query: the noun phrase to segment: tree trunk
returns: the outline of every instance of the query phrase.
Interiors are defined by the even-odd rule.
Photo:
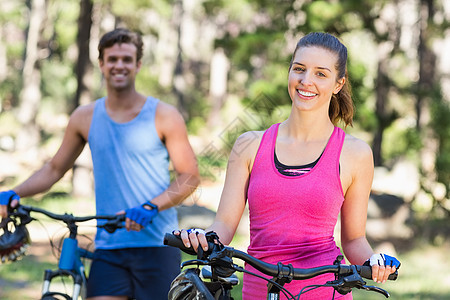
[[[384,44],[379,45],[379,50],[380,58],[378,64],[378,69],[376,82],[375,87],[376,93],[376,97],[375,110],[378,121],[378,125],[375,133],[372,146],[374,161],[375,166],[380,166],[383,164],[382,153],[382,147],[383,135],[384,131],[389,124],[387,111],[386,106],[389,98],[389,80],[386,72],[388,71],[388,61],[387,52],[383,48],[388,46]]]
[[[92,77],[92,66],[90,56],[90,40],[92,23],[93,5],[92,0],[81,0],[80,5],[80,14],[78,20],[78,30],[77,43],[79,54],[75,69],[78,85],[73,107],[70,108],[70,112],[74,110],[77,106],[87,104],[92,101],[91,87]],[[90,154],[88,147],[86,147],[76,161],[73,169],[72,186],[72,196],[89,197],[93,197],[93,188],[91,172],[92,172],[92,166]]]
[[[21,124],[21,129],[18,134],[16,140],[16,149],[19,150],[33,149],[37,146],[40,140],[39,126],[35,123],[41,98],[40,86],[41,80],[40,72],[38,62],[38,55],[39,51],[38,46],[42,25],[46,15],[46,5],[45,0],[31,0],[28,3],[30,11],[29,25],[27,31],[27,37],[23,71],[22,72],[22,90],[19,97],[20,101],[18,119]]]
[[[380,22],[380,26],[375,26],[378,46],[377,47],[378,62],[377,75],[375,86],[376,97],[375,110],[378,123],[372,146],[375,166],[379,166],[383,165],[382,147],[384,131],[396,120],[397,115],[394,109],[388,106],[391,88],[395,87],[393,82],[390,77],[391,61],[399,47],[401,32],[398,15],[394,17],[390,12],[395,11],[395,14],[398,14],[399,8],[399,3],[394,1],[392,6],[385,6],[381,12],[378,20],[372,19],[373,24]]]
[[[3,42],[4,32],[5,29],[1,25],[0,32],[0,82],[1,82],[6,79],[8,73],[8,69],[6,51],[6,43]],[[1,102],[0,104],[1,106]]]
[[[186,83],[183,74],[183,58],[182,54],[181,31],[181,20],[183,16],[183,0],[177,0],[174,5],[173,8],[172,27],[176,28],[177,36],[177,52],[175,68],[174,72],[173,85],[173,91],[177,98],[177,106],[180,111],[185,118],[187,117],[187,112],[184,93],[186,89]]]
[[[214,53],[211,60],[210,69],[210,87],[209,96],[211,104],[211,111],[208,117],[208,124],[210,128],[219,125],[220,117],[220,111],[224,103],[227,93],[228,72],[230,67],[230,63],[228,58],[225,54],[223,48],[218,48]]]
[[[419,8],[420,24],[419,44],[418,48],[419,66],[418,93],[417,91],[416,105],[417,121],[416,125],[417,129],[421,134],[421,139],[423,142],[423,147],[420,152],[421,169],[427,180],[423,183],[435,181],[437,178],[435,167],[436,156],[438,144],[433,135],[432,129],[427,126],[431,120],[430,103],[434,88],[436,85],[436,56],[430,46],[431,40],[431,30],[428,25],[433,22],[434,12],[434,0],[421,0]]]
[[[2,82],[7,78],[8,70],[7,60],[6,53],[6,42],[5,44],[3,40],[4,34],[3,32],[4,30],[2,25],[0,28],[0,82]],[[0,95],[0,114],[3,110],[3,100],[4,100]]]
[[[92,66],[90,56],[90,48],[89,46],[92,23],[93,4],[92,0],[81,0],[80,5],[80,14],[78,20],[78,26],[77,45],[79,54],[75,69],[78,85],[73,106],[69,112],[70,113],[81,104],[86,104],[92,101],[90,90],[91,90],[92,74]]]

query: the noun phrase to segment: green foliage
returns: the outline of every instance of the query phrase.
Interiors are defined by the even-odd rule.
[[[26,19],[22,17],[27,13],[27,9],[21,1],[8,1],[10,2],[4,5],[0,11],[0,23],[5,25],[11,29],[10,25],[17,26],[21,28],[25,28],[27,23]]]
[[[6,112],[2,112],[0,115],[0,136],[3,137],[9,135],[15,136],[17,133],[20,127],[19,128],[20,125],[14,115],[12,111],[8,111]]]
[[[225,150],[215,149],[207,149],[197,156],[200,176],[203,178],[211,180],[216,180],[219,174],[223,171],[227,164],[228,160],[228,156]]]
[[[225,47],[225,48],[233,66],[239,69],[243,69],[249,71],[253,70],[255,68],[252,64],[252,57],[258,57],[266,52],[267,41],[272,39],[270,35],[263,34],[259,32],[255,33],[250,33],[244,34],[236,38],[228,37],[220,41],[217,41],[217,46]]]
[[[1,106],[3,106],[4,111],[5,110],[10,110],[15,106],[16,106],[18,101],[17,99],[20,92],[20,86],[16,83],[21,82],[20,74],[16,73],[10,76],[1,82],[0,87],[0,101],[2,101]]]
[[[386,129],[384,136],[382,149],[383,151],[383,156],[387,161],[391,161],[396,159],[400,157],[406,157],[411,159],[416,160],[418,151],[422,146],[420,134],[415,127],[405,129],[395,124],[394,125]]]
[[[184,51],[181,40],[181,49],[167,49],[167,57],[175,59],[179,50],[186,84],[182,91],[176,91],[173,86],[163,87],[159,86],[159,53],[152,46],[163,37],[169,47],[177,45],[176,26],[188,24],[185,17],[192,17],[190,25],[200,27],[211,26],[212,30],[200,32],[214,35],[214,47],[223,47],[230,61],[227,91],[229,98],[237,99],[244,111],[233,110],[230,114],[249,117],[241,129],[265,129],[272,123],[278,122],[287,117],[291,104],[287,91],[287,73],[292,49],[298,37],[311,31],[325,31],[337,34],[349,48],[348,68],[356,109],[354,126],[368,133],[368,138],[381,127],[387,126],[382,150],[385,160],[394,161],[400,156],[415,157],[415,153],[421,146],[420,133],[403,123],[415,118],[415,91],[413,87],[418,75],[417,68],[418,63],[408,51],[402,50],[393,25],[402,25],[392,19],[392,28],[380,31],[381,14],[388,5],[397,6],[397,2],[386,0],[295,1],[275,0],[196,1],[164,0],[147,1],[143,0],[94,0],[101,23],[94,23],[93,31],[101,33],[113,26],[126,26],[143,34],[146,42],[151,40],[151,46],[145,49],[145,56],[151,60],[151,67],[145,63],[136,81],[137,89],[145,94],[152,95],[179,107],[185,116],[190,133],[195,134],[205,128],[213,101],[209,97],[209,75],[210,54],[215,49],[208,49],[204,57],[189,57],[189,51]],[[74,67],[77,58],[74,50],[78,27],[79,1],[73,0],[62,1],[48,0],[47,5],[47,15],[39,43],[42,100],[40,109],[61,112],[73,99],[77,85]],[[29,8],[24,1],[5,0],[0,12],[0,23],[3,29],[0,42],[6,47],[8,72],[0,87],[1,110],[8,115],[0,118],[1,132],[15,132],[14,115],[22,85],[21,80]],[[450,179],[450,143],[448,102],[440,96],[433,95],[432,106],[432,130],[439,142],[439,153],[436,163],[439,181],[447,184]],[[387,117],[376,115],[375,104],[377,92],[374,88],[379,71],[378,64],[379,45],[387,42],[392,43],[393,50],[387,54],[389,69],[382,74],[389,91],[385,107]],[[443,37],[448,20],[442,15],[430,22],[430,40]],[[104,95],[100,74],[94,62],[94,72],[92,92],[94,99]],[[161,36],[160,26],[170,26],[174,36]],[[174,8],[183,9],[182,19],[174,20]],[[223,165],[206,158],[203,163],[218,168]],[[444,1],[437,0],[435,8],[442,10]],[[234,143],[235,135],[228,135],[227,145]],[[407,36],[406,29],[401,28],[402,39]],[[181,30],[188,33],[190,26]],[[174,63],[165,65],[174,68]]]
[[[447,197],[450,197],[450,190],[449,186],[450,180],[450,110],[450,104],[443,99],[439,89],[435,89],[434,97],[432,97],[431,108],[431,112],[432,116],[431,121],[431,125],[439,142],[439,147],[436,162],[436,169],[439,182],[444,183],[447,188]]]
[[[188,123],[187,124],[187,131],[191,134],[198,134],[202,129],[206,127],[206,120],[204,117],[200,116],[195,116],[197,117],[192,117],[190,118]]]
[[[77,84],[75,75],[73,71],[72,65],[55,58],[42,61],[41,64],[41,72],[42,80],[41,89],[43,96],[43,102],[49,101],[54,109],[54,113],[64,113],[69,102],[74,96],[76,90]]]
[[[47,28],[46,32],[46,36],[42,37],[50,41],[50,47],[54,53],[61,57],[61,61],[65,59],[68,49],[74,45],[78,32],[77,23],[80,7],[79,1],[72,0],[68,1],[55,1],[52,6],[49,7],[49,13],[54,15],[54,28],[52,27]]]
[[[308,16],[306,25],[310,31],[329,31],[329,27],[336,22],[339,22],[339,18],[343,13],[342,9],[342,5],[338,2],[322,1],[313,1],[304,7]]]
[[[158,78],[153,74],[151,72],[151,66],[145,65],[140,69],[140,70],[135,82],[136,88],[139,91],[145,95],[152,95],[158,98],[162,95],[164,94],[164,92],[158,82]],[[166,99],[162,99],[162,100],[167,101]]]

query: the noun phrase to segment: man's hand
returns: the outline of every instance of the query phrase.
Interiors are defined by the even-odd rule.
[[[8,206],[12,207],[16,207],[19,203],[20,199],[20,197],[15,191],[11,190],[8,191],[0,192],[0,217],[5,219],[8,215]]]
[[[125,226],[128,231],[132,230],[139,231],[144,227],[151,223],[153,219],[158,213],[158,207],[154,204],[149,201],[143,204],[133,208],[125,210],[126,218]]]

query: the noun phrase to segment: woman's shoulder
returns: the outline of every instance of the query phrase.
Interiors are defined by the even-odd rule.
[[[365,141],[350,134],[346,134],[345,137],[342,153],[347,157],[351,157],[353,161],[357,161],[368,160],[368,159],[373,160],[373,156],[371,147]]]
[[[245,166],[250,174],[253,164],[254,160],[264,133],[264,131],[247,131],[239,136],[236,140],[230,154],[229,159],[229,163],[235,162],[239,165]]]
[[[264,135],[264,131],[247,131],[242,134],[237,138],[233,148],[235,150],[239,150],[244,151],[253,148],[258,147],[263,136]]]

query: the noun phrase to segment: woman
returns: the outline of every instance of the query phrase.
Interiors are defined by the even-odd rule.
[[[342,121],[345,125],[352,125],[353,107],[346,70],[347,48],[335,37],[326,33],[312,33],[300,39],[294,52],[289,69],[288,91],[292,102],[292,109],[288,119],[281,123],[273,125],[264,132],[247,132],[237,139],[230,156],[224,188],[215,221],[207,230],[216,232],[224,245],[231,242],[247,202],[249,206],[250,230],[250,242],[248,253],[266,262],[273,263],[280,261],[286,264],[291,263],[294,267],[305,268],[331,264],[341,252],[334,241],[333,234],[338,215],[341,214],[341,242],[343,252],[351,264],[362,264],[368,259],[373,267],[373,279],[377,282],[383,282],[400,264],[395,258],[374,253],[365,236],[365,228],[368,202],[374,171],[372,152],[366,143],[344,132],[337,124]],[[267,292],[266,282],[254,276],[245,274],[243,282],[243,299],[264,299]],[[304,285],[321,284],[334,279],[334,275],[328,274],[304,281],[294,281],[284,286],[292,293],[297,294]],[[181,236],[186,246],[192,245],[196,250],[199,244],[206,248],[205,235],[181,230]],[[333,289],[321,288],[305,294],[304,299],[332,299]],[[250,271],[262,274],[249,266],[245,267]],[[340,299],[352,299],[351,293]]]

